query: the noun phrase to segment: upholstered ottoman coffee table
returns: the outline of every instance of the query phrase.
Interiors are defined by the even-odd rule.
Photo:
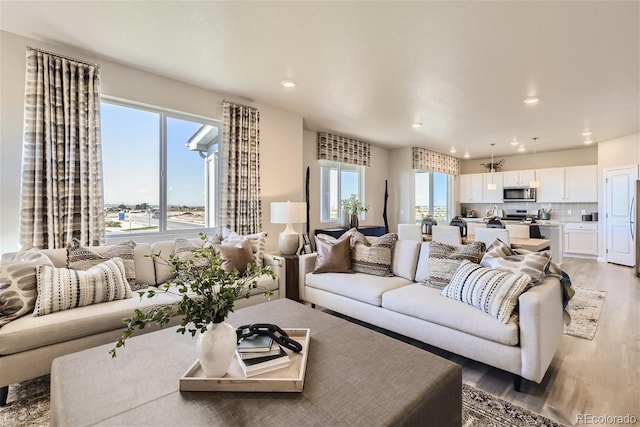
[[[461,370],[458,365],[420,349],[285,298],[238,310],[227,319],[234,326],[251,323],[266,322],[289,328],[310,328],[311,336],[304,389],[301,393],[194,392],[179,392],[179,379],[196,359],[194,338],[176,333],[174,328],[131,338],[114,360],[108,355],[109,344],[54,359],[51,375],[51,421],[54,426],[110,425],[117,426],[235,426],[380,425],[460,426],[462,409],[461,396]]]

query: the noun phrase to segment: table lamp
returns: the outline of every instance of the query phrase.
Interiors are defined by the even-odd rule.
[[[271,202],[271,223],[278,224],[287,224],[285,230],[279,234],[279,250],[282,255],[291,255],[296,254],[300,244],[299,235],[293,228],[291,224],[298,223],[302,223],[306,222],[306,203],[302,202],[286,202]]]

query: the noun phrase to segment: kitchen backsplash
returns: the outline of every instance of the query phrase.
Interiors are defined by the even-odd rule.
[[[556,221],[568,222],[575,221],[580,222],[583,209],[587,215],[598,211],[598,203],[544,203],[522,202],[497,203],[497,208],[505,210],[510,209],[527,209],[525,210],[535,209],[542,210],[543,208],[550,211],[550,221]],[[462,203],[460,215],[465,215],[466,210],[475,210],[475,216],[481,218],[485,217],[487,211],[492,209],[494,204],[483,203],[473,204]]]

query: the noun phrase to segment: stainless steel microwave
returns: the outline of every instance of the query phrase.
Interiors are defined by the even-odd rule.
[[[503,193],[503,202],[519,201],[536,202],[536,188],[504,188]]]

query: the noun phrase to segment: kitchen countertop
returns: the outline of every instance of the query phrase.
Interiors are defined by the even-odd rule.
[[[564,224],[573,223],[598,224],[598,221],[582,221],[577,219],[575,220],[561,220],[563,221],[555,220],[538,220],[532,225],[547,226],[563,226]],[[474,217],[466,218],[462,218],[467,222],[476,223],[481,222],[485,222],[485,218]],[[525,224],[520,221],[516,220],[500,219],[507,224]]]

